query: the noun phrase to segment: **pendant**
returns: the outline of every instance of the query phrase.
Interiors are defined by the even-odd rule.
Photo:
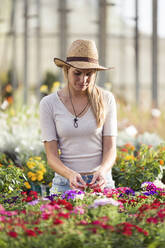
[[[74,119],[74,127],[77,128],[78,128],[78,120],[76,116]]]

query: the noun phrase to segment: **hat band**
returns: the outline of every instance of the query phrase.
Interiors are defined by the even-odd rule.
[[[76,61],[90,62],[93,63],[98,64],[98,60],[97,60],[93,58],[87,57],[67,57],[67,61],[66,59],[67,62]]]

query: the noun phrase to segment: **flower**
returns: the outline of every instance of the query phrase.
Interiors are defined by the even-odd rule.
[[[48,93],[48,86],[46,85],[42,85],[40,88],[40,92],[42,93],[46,93],[44,94]]]
[[[69,190],[67,191],[62,195],[62,199],[68,199],[66,200],[73,199],[71,200],[77,199],[81,199],[82,200],[84,196],[85,193],[83,191],[79,190]]]
[[[27,189],[30,189],[31,187],[29,183],[28,182],[24,182],[24,186],[25,185]]]
[[[17,238],[18,235],[17,232],[13,231],[11,231],[7,233],[10,237],[15,238]]]
[[[33,237],[37,236],[35,232],[33,230],[29,229],[27,229],[26,231],[25,229],[25,234],[26,232],[27,236],[33,236]]]
[[[109,204],[116,206],[122,205],[121,204],[121,203],[117,201],[112,198],[100,198],[102,199],[98,199],[94,200],[93,204],[88,207],[93,208],[97,208],[99,206],[103,206]]]
[[[159,162],[161,166],[162,165],[163,167],[164,163],[164,160],[161,159]]]

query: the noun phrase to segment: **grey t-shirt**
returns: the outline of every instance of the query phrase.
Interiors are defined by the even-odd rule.
[[[42,141],[49,141],[56,140],[59,148],[61,152],[60,158],[64,165],[75,171],[80,173],[91,172],[96,171],[100,164],[102,160],[102,136],[117,136],[117,126],[116,107],[116,103],[113,94],[107,91],[103,90],[103,94],[107,108],[105,122],[102,127],[98,128],[96,124],[96,119],[90,106],[88,110],[82,117],[78,118],[78,128],[73,127],[74,121],[75,116],[70,112],[62,102],[56,92],[45,97],[41,100],[40,105],[40,118],[42,137]]]

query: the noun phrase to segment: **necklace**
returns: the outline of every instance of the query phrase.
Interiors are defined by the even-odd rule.
[[[87,103],[80,113],[78,114],[77,115],[73,104],[71,95],[69,86],[68,84],[69,96],[71,103],[74,113],[75,117],[73,121],[74,121],[74,124],[73,124],[75,128],[78,128],[78,117],[84,112],[87,107],[89,103],[88,101]]]

